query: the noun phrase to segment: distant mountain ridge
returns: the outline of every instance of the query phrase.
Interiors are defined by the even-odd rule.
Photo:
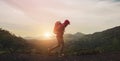
[[[111,28],[100,32],[96,32],[92,34],[85,34],[78,32],[74,34],[66,34],[64,35],[65,45],[65,53],[68,54],[66,53],[71,54],[84,54],[82,53],[87,54],[93,52],[93,53],[96,52],[98,53],[105,52],[120,51],[120,26],[116,26],[118,27]],[[14,51],[24,52],[25,51],[32,51],[30,50],[31,48],[32,47],[32,49],[35,49],[36,47],[33,47],[33,46],[37,45],[37,47],[37,48],[36,51],[41,50],[42,52],[42,50],[45,51],[43,50],[48,48],[44,46],[46,46],[46,42],[47,44],[48,42],[47,46],[48,45],[51,43],[56,44],[53,42],[57,40],[52,41],[54,40],[42,41],[38,40],[34,41],[36,40],[26,40],[20,37],[18,37],[13,34],[12,34],[8,31],[4,30],[0,28],[0,49],[1,47],[0,52],[1,50],[3,51],[7,51],[5,52],[10,51],[8,52],[14,53]],[[40,51],[38,52],[42,53]],[[41,48],[43,49],[39,49],[40,48]],[[43,45],[40,45],[41,44]]]
[[[109,29],[99,32],[96,32],[92,34],[84,35],[84,37],[80,38],[79,41],[74,41],[74,39],[73,39],[70,41],[69,41],[67,45],[69,46],[68,51],[69,49],[72,50],[79,52],[81,51],[81,49],[93,50],[97,50],[105,52],[108,51],[120,51],[120,26],[119,26]]]

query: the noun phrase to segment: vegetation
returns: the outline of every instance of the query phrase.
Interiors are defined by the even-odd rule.
[[[117,27],[100,32],[97,32],[93,34],[86,35],[78,40],[79,41],[75,41],[74,39],[68,42],[67,41],[67,45],[68,49],[67,47],[66,51],[70,51],[71,53],[68,54],[78,54],[76,55],[85,54],[96,54],[100,53],[109,52],[120,51],[120,46],[119,48],[120,44],[120,26]]]
[[[28,48],[28,51],[30,49],[30,45],[28,44],[26,40],[20,37],[14,36],[16,35],[9,33],[11,32],[5,31],[7,30],[0,29],[0,54],[11,54],[16,53],[20,52],[18,53],[22,52],[26,52]]]
[[[93,54],[98,54],[102,53],[111,52],[120,51],[120,26],[113,28],[105,30],[106,31],[98,32],[91,34],[86,35],[78,32],[79,33],[73,34],[68,34],[64,35],[65,39],[65,53],[68,55],[78,55]],[[44,54],[46,53],[48,48],[51,47],[51,46],[56,44],[55,39],[47,40],[46,41],[40,40],[28,40],[21,38],[23,37],[18,37],[13,34],[12,34],[8,31],[1,29],[0,30],[0,54],[6,54],[21,53],[23,54],[27,53],[32,54],[30,53],[35,54]]]

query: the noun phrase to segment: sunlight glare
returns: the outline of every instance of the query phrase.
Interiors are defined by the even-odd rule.
[[[52,35],[48,32],[47,32],[43,35],[47,38],[50,38]]]

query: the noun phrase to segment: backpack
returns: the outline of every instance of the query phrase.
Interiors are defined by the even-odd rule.
[[[61,24],[60,20],[59,22],[58,20],[55,24],[54,28],[54,32],[53,30],[54,34],[57,34],[60,28]]]

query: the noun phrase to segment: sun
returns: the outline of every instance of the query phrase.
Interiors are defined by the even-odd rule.
[[[51,33],[47,32],[44,34],[44,37],[49,38],[52,36]]]

